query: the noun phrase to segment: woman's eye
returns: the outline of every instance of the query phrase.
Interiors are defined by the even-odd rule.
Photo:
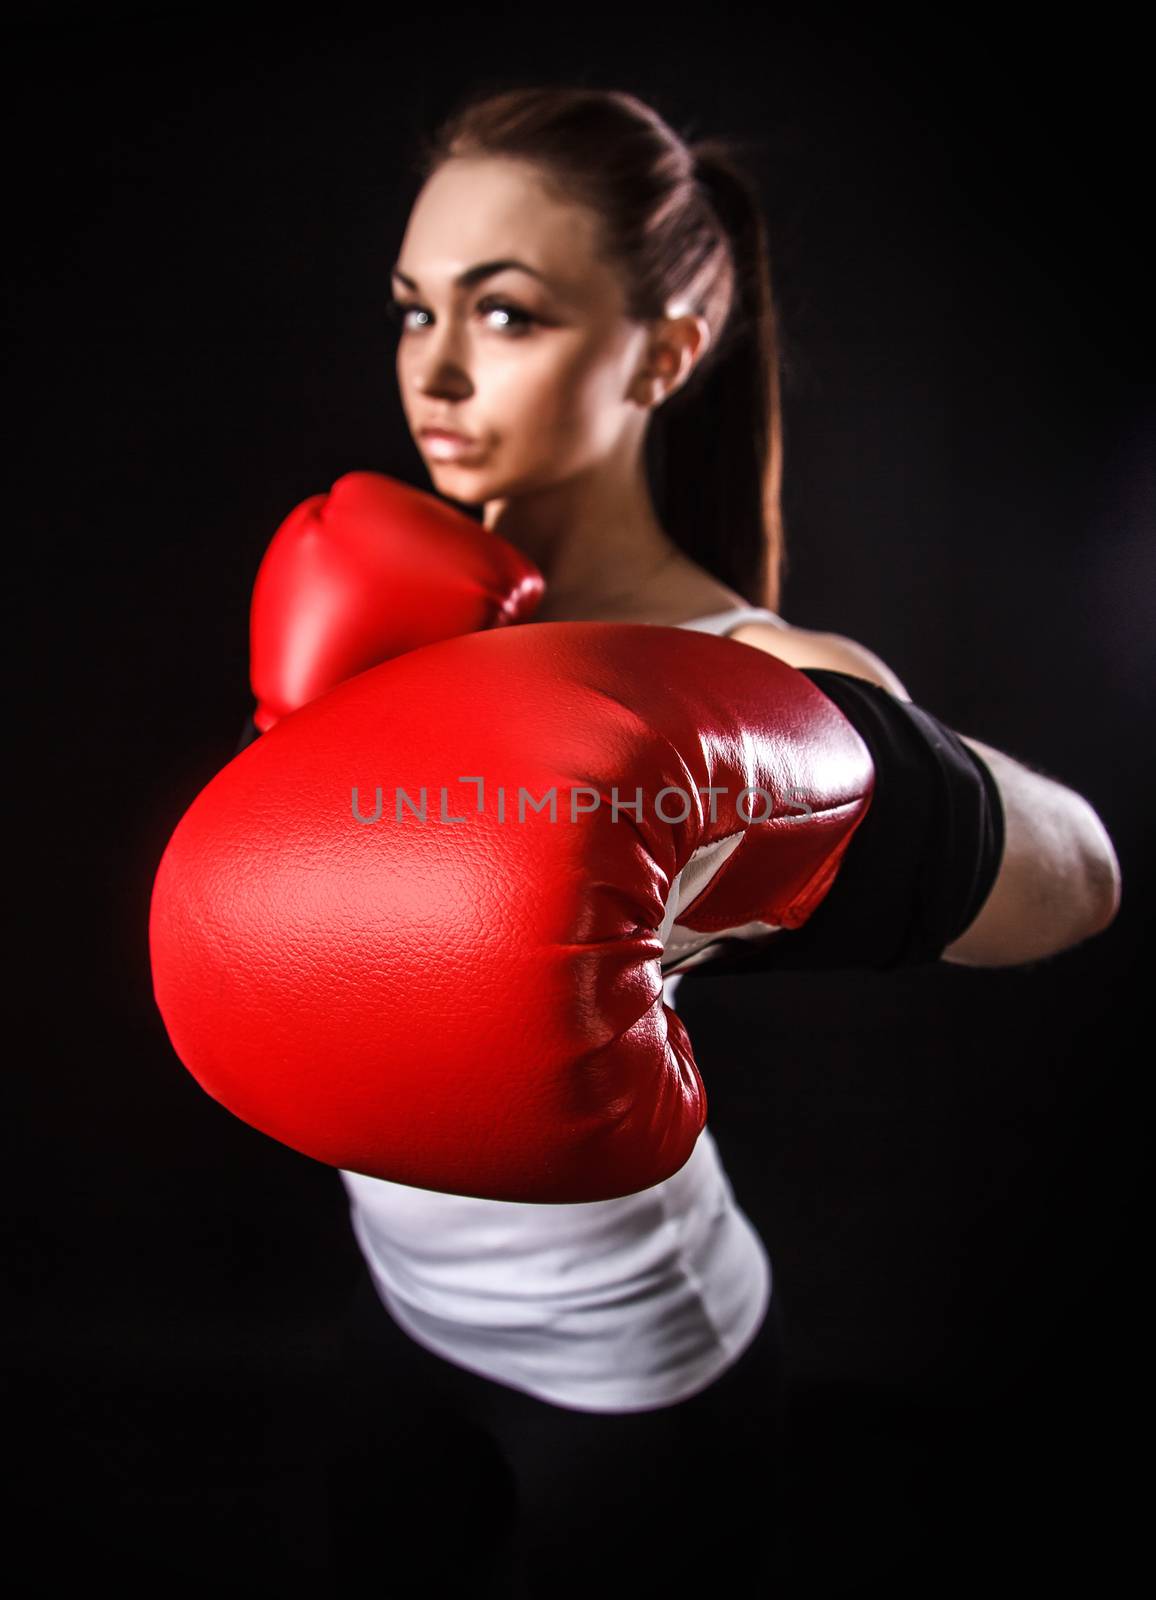
[[[480,302],[477,309],[482,316],[487,318],[498,312],[504,320],[493,325],[504,331],[508,330],[518,335],[526,331],[537,319],[510,303],[492,297]],[[420,313],[428,318],[429,313],[416,302],[407,302],[391,299],[388,303],[388,312],[391,319],[404,330],[415,325],[407,323],[406,319],[411,312]]]
[[[493,312],[499,312],[506,318],[505,323],[498,325],[520,330],[527,328],[535,319],[517,307],[503,301],[491,298],[479,303],[479,311],[486,316]]]
[[[406,325],[406,318],[409,312],[423,309],[415,304],[402,302],[391,298],[387,307],[390,319],[404,329]]]

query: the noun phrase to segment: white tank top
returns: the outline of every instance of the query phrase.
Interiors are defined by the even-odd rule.
[[[352,1229],[381,1299],[397,1323],[419,1344],[463,1368],[563,1407],[592,1412],[635,1412],[671,1405],[705,1388],[743,1353],[760,1328],[770,1300],[773,1271],[761,1239],[736,1201],[708,1126],[704,1128],[688,1160],[675,1175],[641,1192],[604,1201],[542,1205],[445,1194],[339,1170],[350,1200]],[[786,626],[774,612],[748,606],[678,624],[722,636],[750,620]],[[664,1000],[672,1007],[680,976],[664,983]]]

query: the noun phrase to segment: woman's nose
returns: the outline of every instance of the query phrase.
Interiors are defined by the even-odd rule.
[[[448,325],[440,329],[433,330],[423,347],[415,381],[421,394],[446,394],[461,395],[468,392],[472,386],[460,340]]]
[[[469,378],[460,368],[446,362],[428,366],[416,379],[416,386],[421,394],[435,396],[448,396],[459,398],[470,393],[472,388]]]

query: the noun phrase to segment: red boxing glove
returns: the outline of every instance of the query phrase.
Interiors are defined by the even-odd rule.
[[[217,774],[179,823],[156,873],[150,931],[155,996],[177,1055],[210,1094],[248,1124],[320,1161],[404,1184],[491,1199],[568,1203],[613,1198],[658,1184],[686,1163],[706,1119],[706,1098],[683,1022],[663,1004],[661,961],[676,909],[683,940],[756,922],[765,928],[798,927],[825,897],[871,797],[875,771],[854,725],[802,674],[774,657],[725,638],[651,625],[548,623],[457,638],[368,671],[283,723]]]
[[[352,676],[425,644],[525,619],[537,608],[545,580],[532,562],[508,542],[438,498],[375,472],[357,471],[337,479],[329,493],[305,499],[282,523],[265,553],[254,584],[250,621],[251,685],[257,704],[253,719],[260,731]]]

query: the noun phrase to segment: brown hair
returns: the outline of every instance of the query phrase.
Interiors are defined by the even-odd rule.
[[[711,344],[679,391],[653,410],[646,441],[647,476],[657,515],[671,539],[694,560],[753,604],[777,609],[785,561],[781,498],[782,456],[779,351],[765,232],[756,185],[743,169],[739,145],[715,138],[687,144],[655,110],[630,93],[586,87],[537,86],[474,92],[419,146],[414,165],[423,182],[447,159],[460,156],[501,156],[530,160],[564,197],[586,204],[600,219],[605,258],[616,265],[627,287],[627,314],[642,321],[665,315],[670,302],[685,302],[710,325]]]

